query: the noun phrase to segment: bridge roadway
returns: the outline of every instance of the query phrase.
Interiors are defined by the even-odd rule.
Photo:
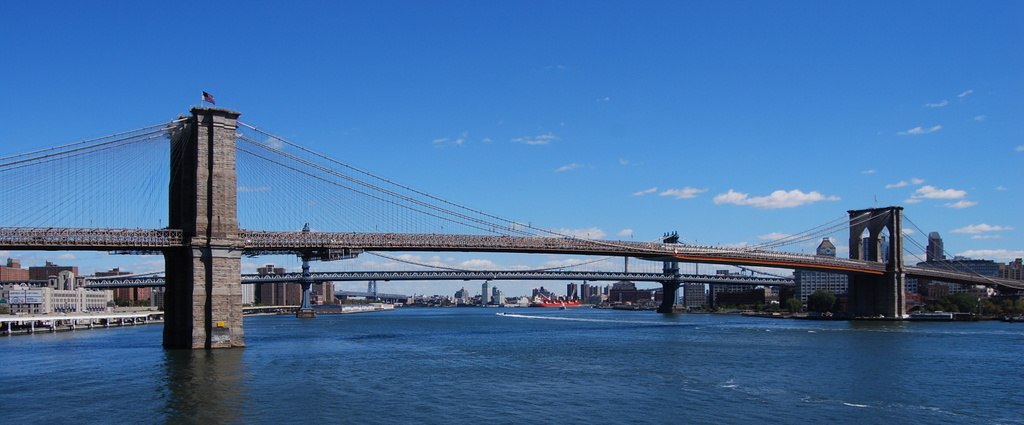
[[[355,272],[313,272],[309,278],[310,282],[358,281],[425,280],[542,280],[633,281],[661,282],[672,278],[689,283],[736,284],[774,286],[793,286],[793,279],[729,275],[712,275],[686,274],[671,276],[655,273],[598,272],[548,271],[357,271]],[[164,286],[163,277],[149,276],[133,276],[117,277],[90,278],[86,288],[153,287]],[[302,273],[285,273],[283,274],[242,274],[242,284],[298,282],[302,279]]]
[[[756,266],[852,274],[882,275],[887,265],[879,262],[760,250],[727,248],[695,245],[624,241],[606,241],[567,237],[516,236],[500,235],[456,235],[434,234],[279,231],[259,231],[239,230],[240,249],[247,255],[274,254],[291,254],[313,250],[320,250],[356,253],[360,251],[433,251],[543,253],[633,257],[645,260]],[[43,250],[152,251],[188,245],[179,229],[117,229],[0,227],[0,250]],[[1024,289],[1024,281],[998,278],[938,269],[906,266],[906,276],[956,283],[1002,286],[1015,289]]]

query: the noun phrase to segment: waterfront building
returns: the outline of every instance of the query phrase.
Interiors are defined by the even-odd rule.
[[[614,303],[634,303],[654,300],[655,290],[649,289],[637,289],[634,283],[630,281],[620,281],[613,284],[609,291],[608,301]]]
[[[579,286],[576,284],[571,282],[567,284],[566,295],[566,300],[576,300],[580,299],[579,290]]]
[[[505,300],[502,292],[495,286],[492,289],[491,299],[491,303],[499,306],[504,304]]]
[[[50,277],[59,275],[63,271],[70,271],[75,275],[79,275],[77,266],[60,266],[51,262],[46,261],[44,266],[33,266],[29,267],[29,280],[37,280],[42,281],[46,280]]]
[[[294,282],[281,282],[277,283],[261,283],[255,284],[253,304],[299,306],[302,302],[302,285]],[[317,282],[312,284],[310,301],[311,305],[334,304],[334,288],[333,282]],[[276,267],[272,264],[268,264],[263,267],[257,268],[257,273],[261,275],[287,273],[285,268]]]
[[[794,272],[795,291],[794,296],[806,305],[807,299],[810,294],[819,289],[827,291],[837,296],[847,294],[849,286],[849,280],[847,275],[821,272],[798,270]],[[816,255],[821,256],[832,257],[836,257],[836,248],[828,238],[824,238],[816,250]]]
[[[109,290],[86,289],[84,278],[76,276],[69,270],[65,270],[47,280],[46,284],[31,285],[27,284],[5,284],[0,291],[0,298],[8,299],[11,314],[33,314],[103,312],[109,311],[113,298],[113,292]]]
[[[704,283],[691,283],[684,283],[683,288],[683,305],[688,308],[698,308],[708,303],[708,294],[706,286]]]
[[[942,269],[970,273],[979,275],[996,277],[1000,276],[1000,271],[1008,266],[989,260],[974,259],[961,256],[955,256],[950,260],[928,261],[918,263],[916,266]],[[935,300],[946,294],[978,292],[979,290],[967,285],[924,279],[918,279],[919,289],[926,300]],[[935,288],[936,285],[946,286],[948,290]]]
[[[136,287],[134,288],[116,288],[112,289],[115,302],[127,302],[136,303],[140,301],[149,301],[151,297],[151,288],[147,287]],[[94,277],[114,277],[118,276],[131,275],[133,272],[122,271],[118,268],[114,268],[106,272],[96,272]]]
[[[25,281],[29,280],[29,270],[21,268],[20,259],[8,258],[5,266],[0,265],[0,281]]]
[[[490,304],[489,281],[485,281],[481,286],[481,299],[480,304],[483,306]]]
[[[1013,261],[999,267],[999,277],[1009,279],[1024,280],[1024,263],[1022,263],[1022,258],[1018,258]]]

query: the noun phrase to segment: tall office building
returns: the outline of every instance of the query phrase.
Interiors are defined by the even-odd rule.
[[[819,289],[823,289],[836,295],[845,295],[848,291],[849,282],[847,275],[821,272],[798,270],[794,272],[795,290],[794,296],[799,299],[806,305],[807,297],[815,291]],[[823,238],[816,251],[816,255],[821,256],[836,257],[836,248],[828,238]]]
[[[481,296],[481,305],[485,306],[489,304],[490,300],[489,285],[489,281],[485,281],[482,285]]]
[[[928,236],[928,244],[926,248],[926,261],[929,262],[941,261],[945,260],[943,242],[938,232],[930,232]]]

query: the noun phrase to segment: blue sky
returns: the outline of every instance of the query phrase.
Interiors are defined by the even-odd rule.
[[[693,243],[738,246],[760,243],[774,235],[796,233],[865,207],[899,205],[923,232],[939,231],[949,253],[1005,262],[1024,255],[1024,52],[1024,3],[1003,1],[905,2],[728,1],[650,2],[551,1],[327,2],[183,2],[169,4],[142,2],[3,2],[0,6],[0,154],[23,152],[167,121],[197,105],[203,89],[216,97],[218,106],[243,112],[241,120],[331,157],[450,200],[508,218],[606,239],[652,240],[671,230]],[[31,266],[46,259],[83,268],[144,270],[160,258],[107,257],[90,253],[7,253]],[[432,261],[509,267],[561,261],[565,258],[440,254]],[[451,294],[459,284],[407,284],[386,291]],[[538,284],[498,282],[515,296]],[[789,249],[812,253],[814,245]]]

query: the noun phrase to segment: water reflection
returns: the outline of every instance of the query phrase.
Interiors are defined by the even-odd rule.
[[[220,349],[218,350],[165,350],[164,361],[165,412],[168,424],[221,424],[240,423],[247,400],[245,382],[246,374],[242,359],[243,349]]]

